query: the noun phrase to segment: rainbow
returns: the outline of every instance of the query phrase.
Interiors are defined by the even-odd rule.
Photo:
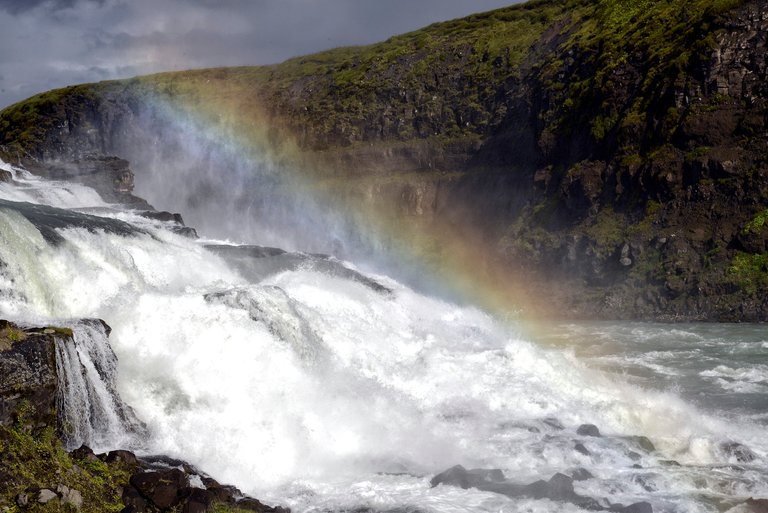
[[[515,320],[556,317],[558,313],[549,310],[544,293],[537,286],[540,279],[515,267],[500,257],[498,249],[480,235],[470,219],[462,223],[439,219],[426,213],[418,214],[400,212],[374,197],[384,188],[400,180],[422,185],[430,180],[416,173],[394,173],[370,175],[341,173],[328,164],[327,153],[308,151],[300,147],[295,136],[278,117],[268,112],[254,94],[243,94],[244,86],[224,74],[220,80],[203,73],[187,74],[169,73],[139,78],[144,102],[182,137],[212,145],[247,168],[268,167],[279,172],[281,183],[314,209],[344,220],[357,233],[364,234],[372,248],[389,254],[429,289],[441,291],[453,300],[478,306],[498,318]],[[452,180],[458,173],[443,175],[445,180]]]

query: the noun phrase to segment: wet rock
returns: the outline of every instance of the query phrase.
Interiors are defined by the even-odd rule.
[[[610,511],[614,511],[620,513],[653,513],[653,509],[651,504],[647,502],[643,501],[643,502],[634,503],[628,506],[614,505],[610,507]]]
[[[182,489],[186,487],[187,478],[182,470],[174,469],[144,472],[131,476],[130,483],[143,497],[159,508],[163,509],[175,506],[180,502],[180,493]]]
[[[578,452],[582,454],[587,456],[591,455],[591,452],[581,443],[576,443],[574,449]]]
[[[252,511],[259,513],[290,513],[290,509],[279,507],[274,507],[268,506],[253,498],[244,498],[236,502],[235,505],[238,509],[242,509]]]
[[[589,471],[585,469],[580,467],[575,469],[570,472],[571,476],[574,481],[584,481],[590,479],[594,477]]]
[[[564,430],[565,428],[563,424],[557,419],[552,417],[548,418],[545,418],[542,422],[546,425],[555,430]]]
[[[190,227],[183,226],[181,227],[175,227],[170,230],[179,235],[189,238],[198,240],[199,236],[195,229]]]
[[[126,450],[114,450],[106,454],[104,461],[109,464],[116,464],[121,465],[134,466],[138,465],[138,460],[134,453]]]
[[[627,438],[632,444],[639,448],[648,453],[655,451],[655,447],[651,440],[644,436],[632,436]]]
[[[136,213],[140,216],[148,219],[165,222],[171,222],[177,224],[181,226],[186,226],[180,213],[173,213],[166,211],[142,211]]]
[[[13,182],[13,176],[11,172],[4,170],[0,170],[0,182],[9,183]]]
[[[185,502],[181,513],[205,513],[213,501],[214,496],[206,490],[194,488],[189,489],[189,495],[185,497]]]
[[[768,513],[768,499],[761,498],[759,499],[751,498],[746,501],[742,504],[747,508],[747,513]]]
[[[134,487],[129,485],[123,488],[122,500],[126,507],[127,508],[131,508],[131,511],[137,513],[146,511],[147,507],[147,501]]]
[[[92,449],[85,445],[81,445],[79,448],[74,450],[70,452],[71,457],[76,460],[85,461],[94,461],[98,459],[98,458],[92,450]]]
[[[490,482],[503,482],[505,478],[502,471],[498,469],[474,469],[468,470],[461,465],[457,465],[433,477],[430,483],[432,487],[442,484],[456,486],[465,489],[474,487],[479,488],[484,484]]]
[[[57,494],[51,490],[47,489],[41,489],[38,493],[37,498],[37,502],[40,503],[45,504],[53,500],[57,500],[58,498]]]
[[[740,443],[736,442],[727,442],[720,444],[720,448],[727,457],[732,458],[741,463],[749,463],[755,460],[757,456],[752,450]]]
[[[129,167],[129,162],[125,160],[115,156],[91,152],[72,158],[66,158],[54,161],[27,163],[28,169],[33,172],[52,179],[66,180],[83,184],[96,190],[106,202],[118,203],[145,210],[152,210],[152,206],[144,200],[132,194],[134,187],[134,173]]]
[[[527,497],[537,499],[547,499],[564,502],[569,502],[588,509],[603,509],[598,502],[594,499],[576,494],[573,487],[573,479],[565,474],[557,473],[547,481],[541,480],[525,485],[517,484],[505,479],[503,473],[497,469],[477,469],[467,470],[462,465],[457,465],[435,476],[430,482],[433,487],[441,484],[455,486],[466,489],[471,488],[497,493],[511,497]]]
[[[590,424],[581,424],[577,430],[577,434],[583,436],[600,437],[601,435],[599,430],[596,425]]]
[[[300,268],[319,272],[357,282],[381,294],[391,294],[393,290],[366,276],[345,266],[339,261],[328,255],[287,252],[282,249],[258,246],[206,245],[205,247],[223,258],[247,279],[257,282],[270,275],[285,271],[295,270]]]
[[[629,451],[627,454],[628,457],[633,461],[639,461],[642,457],[642,455],[634,451]]]

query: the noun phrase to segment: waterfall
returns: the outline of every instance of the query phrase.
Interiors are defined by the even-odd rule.
[[[297,511],[551,512],[577,511],[576,506],[445,486],[429,487],[430,477],[458,463],[469,468],[497,468],[517,484],[549,479],[557,472],[592,476],[576,484],[578,494],[628,504],[648,499],[657,511],[709,511],[709,495],[755,497],[768,495],[765,429],[741,418],[743,411],[731,408],[730,417],[694,406],[670,386],[696,384],[693,397],[710,385],[714,407],[748,404],[727,390],[737,387],[755,408],[747,412],[763,415],[768,361],[759,360],[768,346],[763,326],[742,343],[733,343],[734,326],[697,337],[682,345],[682,354],[668,345],[683,332],[664,326],[623,324],[591,326],[597,332],[578,343],[579,325],[569,325],[548,349],[483,311],[424,295],[386,276],[369,274],[334,258],[185,238],[134,213],[96,205],[84,209],[88,194],[31,178],[24,190],[0,183],[0,316],[48,326],[69,318],[104,319],[113,329],[94,319],[74,322],[72,336],[57,341],[58,407],[63,438],[69,450],[85,443],[98,451],[122,448],[185,459],[216,478],[273,503],[285,504]],[[573,347],[596,345],[601,346],[589,366]],[[644,381],[620,373],[641,366],[657,373]],[[601,437],[582,434],[582,423],[599,425]],[[653,388],[666,375],[672,385]],[[622,335],[627,347],[612,350]]]
[[[56,346],[56,363],[58,378],[57,407],[61,435],[67,449],[71,450],[84,444],[97,450],[105,450],[117,446],[131,448],[137,448],[138,434],[145,430],[131,408],[123,403],[118,394],[115,385],[117,359],[108,341],[108,328],[99,320],[81,320],[74,326],[72,342],[58,338]]]

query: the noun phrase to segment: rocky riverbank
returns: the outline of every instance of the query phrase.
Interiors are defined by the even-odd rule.
[[[223,485],[185,462],[161,456],[137,458],[131,451],[115,450],[97,455],[85,445],[68,453],[58,436],[65,427],[60,420],[61,397],[56,358],[56,344],[73,344],[73,330],[65,327],[23,327],[8,321],[0,320],[0,511],[5,513],[69,511],[95,512],[149,513],[173,511],[188,513],[214,512],[218,513],[241,512],[278,513],[289,511],[279,507],[269,507],[244,494],[235,487]],[[103,323],[100,319],[82,322]]]

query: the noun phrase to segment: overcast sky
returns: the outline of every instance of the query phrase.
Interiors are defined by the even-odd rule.
[[[72,84],[132,76],[160,71],[216,66],[270,64],[294,56],[339,46],[371,43],[436,22],[509,5],[520,0],[0,0],[0,108],[45,90]]]

